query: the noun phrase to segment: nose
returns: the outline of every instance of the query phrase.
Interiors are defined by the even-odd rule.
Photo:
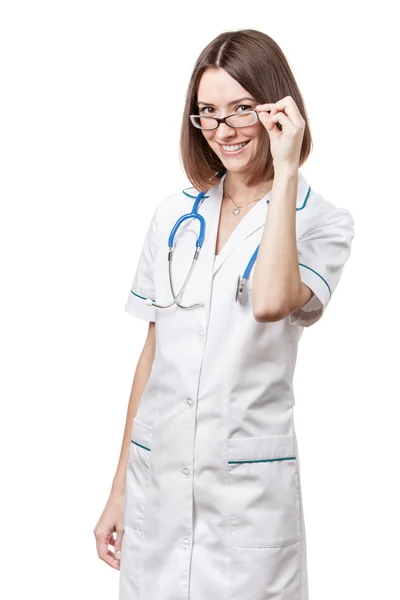
[[[220,123],[218,128],[216,132],[216,139],[220,141],[221,142],[223,142],[234,137],[236,137],[236,132],[234,128],[230,127],[225,123]]]

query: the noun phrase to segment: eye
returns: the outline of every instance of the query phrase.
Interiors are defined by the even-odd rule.
[[[204,106],[199,109],[199,113],[211,114],[208,111],[208,109],[214,110],[214,108],[209,106]],[[238,105],[235,110],[238,108],[242,108],[245,110],[251,110],[252,108],[252,106],[251,105],[247,105],[241,104],[243,105]]]
[[[212,107],[202,107],[201,109],[200,107],[199,113],[204,112],[206,113],[204,114],[210,114],[205,111],[210,108],[213,110]]]

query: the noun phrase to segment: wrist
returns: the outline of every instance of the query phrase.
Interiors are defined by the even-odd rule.
[[[293,163],[280,163],[276,165],[274,165],[274,177],[285,177],[289,178],[294,177],[298,175],[298,165],[297,165]]]
[[[125,478],[114,478],[113,482],[112,483],[110,492],[110,496],[123,496],[125,493]]]

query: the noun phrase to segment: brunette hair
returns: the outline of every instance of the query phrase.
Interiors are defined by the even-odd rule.
[[[299,167],[307,160],[312,148],[312,138],[303,99],[287,60],[277,43],[265,33],[251,29],[244,29],[221,33],[203,49],[197,60],[188,86],[181,128],[180,141],[181,163],[188,178],[197,191],[208,189],[217,182],[217,173],[225,172],[225,168],[219,158],[211,149],[200,129],[194,127],[190,121],[189,114],[198,114],[197,95],[200,78],[207,68],[222,68],[255,98],[259,104],[276,102],[289,94],[295,102],[305,122],[305,128],[300,155]],[[249,166],[246,183],[250,186],[273,179],[274,174],[273,161],[270,149],[269,135],[264,128],[263,137],[263,148],[256,160]]]

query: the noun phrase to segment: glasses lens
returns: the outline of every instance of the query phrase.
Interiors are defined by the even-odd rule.
[[[206,117],[194,115],[191,115],[191,120],[194,126],[199,128],[202,129],[215,129],[217,126],[218,122],[214,119],[211,117]]]
[[[244,127],[252,124],[256,122],[257,118],[256,113],[252,111],[243,111],[231,116],[227,120],[228,124],[233,127]]]

